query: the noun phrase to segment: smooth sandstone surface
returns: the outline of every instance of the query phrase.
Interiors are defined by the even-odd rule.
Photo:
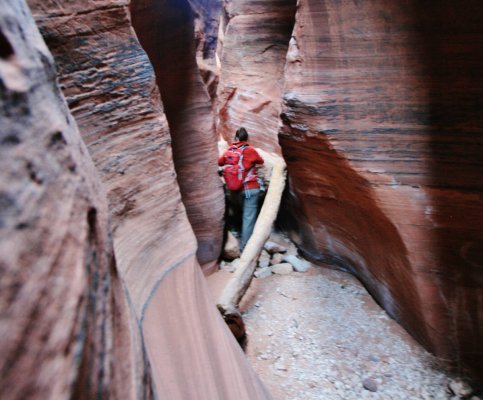
[[[481,111],[483,58],[479,45],[483,36],[481,25],[483,10],[477,1],[470,1],[458,7],[449,1],[439,2],[437,7],[430,3],[327,1],[300,1],[287,59],[280,142],[288,166],[290,187],[284,205],[285,226],[305,256],[314,261],[326,262],[350,271],[359,277],[388,312],[417,338],[439,356],[471,367],[476,371],[483,371],[482,313],[483,203]]]

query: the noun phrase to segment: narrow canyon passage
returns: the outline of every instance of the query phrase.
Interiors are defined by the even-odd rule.
[[[403,0],[1,0],[0,23],[0,398],[12,400],[48,399],[197,400],[394,399],[481,400],[483,383],[483,122],[483,8],[480,0],[426,2]],[[271,208],[275,228],[291,251],[271,252],[261,234],[251,242],[264,247],[252,284],[239,305],[249,334],[245,354],[217,307],[218,294],[233,268],[224,249],[227,222],[224,190],[217,164],[220,141],[231,141],[240,125],[248,129],[249,141],[267,161],[260,169],[272,193],[282,193],[280,208]],[[270,181],[267,164],[277,165],[278,178]],[[256,266],[256,256],[245,263]]]

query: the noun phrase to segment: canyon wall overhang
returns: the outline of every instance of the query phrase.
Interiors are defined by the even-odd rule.
[[[0,350],[2,355],[1,394],[7,398],[92,398],[249,399],[266,399],[270,397],[254,373],[213,303],[196,258],[196,239],[183,206],[174,168],[168,126],[151,64],[138,42],[130,23],[127,1],[29,1],[35,18],[58,66],[59,82],[86,146],[83,142],[58,87],[52,58],[36,28],[24,1],[7,1],[0,11],[1,153],[1,209],[2,315]],[[108,206],[113,230],[108,227]]]
[[[482,268],[483,250],[483,146],[481,102],[483,98],[483,55],[479,45],[483,37],[483,8],[476,0],[457,5],[450,1],[434,3],[408,2],[369,2],[300,0],[298,6],[295,27],[287,57],[280,141],[288,167],[290,184],[281,213],[284,225],[307,258],[351,271],[360,278],[384,308],[417,338],[439,356],[481,372],[483,368]]]

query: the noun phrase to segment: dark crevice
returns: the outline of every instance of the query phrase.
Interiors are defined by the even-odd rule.
[[[0,31],[0,58],[5,60],[9,58],[14,55],[14,50],[10,42],[3,33],[4,32]]]

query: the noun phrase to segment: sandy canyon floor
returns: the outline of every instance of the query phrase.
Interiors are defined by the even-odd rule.
[[[372,399],[390,400],[427,399],[479,399],[460,378],[447,372],[437,360],[420,346],[393,320],[379,307],[361,284],[349,274],[324,268],[312,266],[307,273],[294,272],[287,275],[275,275],[262,279],[254,279],[240,306],[248,332],[247,357],[276,400],[349,400]],[[231,276],[230,272],[220,271],[207,280],[215,295]]]

